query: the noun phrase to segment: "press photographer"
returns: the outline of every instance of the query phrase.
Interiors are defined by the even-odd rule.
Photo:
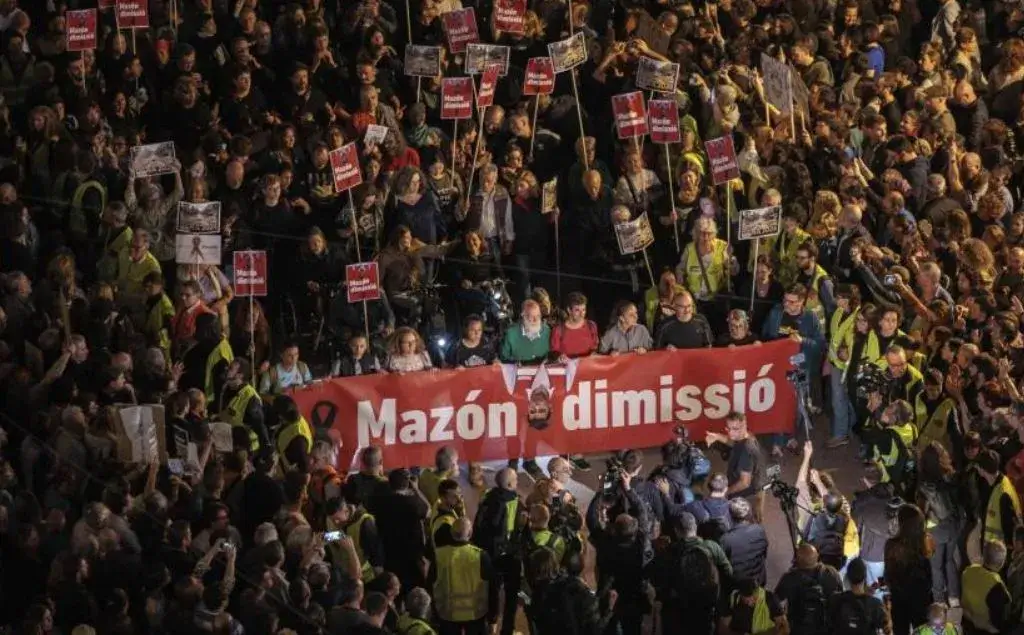
[[[883,469],[883,481],[892,482],[897,491],[905,491],[911,487],[915,469],[914,450],[918,434],[916,426],[913,421],[913,410],[907,401],[897,400],[887,406],[881,416],[882,430],[865,435],[864,439],[869,448],[869,457]]]
[[[600,510],[606,510],[607,518],[615,518],[624,513],[634,517],[639,523],[640,530],[649,538],[655,537],[654,522],[663,523],[665,516],[665,507],[662,493],[654,483],[639,476],[643,468],[641,454],[635,450],[625,450],[608,459],[606,472],[600,476],[601,491],[594,497],[588,508],[586,519],[588,528],[593,532],[598,520]]]
[[[667,514],[671,516],[680,514],[683,506],[694,501],[693,485],[695,481],[702,481],[710,474],[711,463],[698,446],[689,441],[688,429],[684,426],[676,426],[673,431],[676,436],[661,447],[662,464],[651,472],[650,478],[666,496],[668,507]]]

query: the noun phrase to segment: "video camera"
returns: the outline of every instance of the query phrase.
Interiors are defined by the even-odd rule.
[[[622,484],[622,478],[625,473],[625,468],[621,460],[618,456],[614,456],[605,460],[606,466],[605,472],[599,476],[600,490],[600,494],[607,502],[616,499],[620,492]]]
[[[861,362],[857,368],[855,376],[856,395],[858,399],[867,400],[871,394],[876,393],[881,394],[883,407],[888,403],[890,395],[892,382],[886,371],[869,362]]]
[[[680,425],[673,428],[675,438],[666,445],[663,451],[663,459],[665,467],[675,470],[679,470],[685,473],[691,483],[707,477],[711,471],[711,462],[697,445],[691,442],[689,436],[689,428]]]
[[[789,505],[795,506],[799,492],[796,488],[781,479],[781,466],[777,464],[768,467],[766,471],[766,476],[768,480],[762,487],[762,491],[769,491],[775,498],[779,499],[784,508]]]

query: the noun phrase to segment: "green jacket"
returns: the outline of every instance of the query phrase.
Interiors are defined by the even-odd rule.
[[[541,331],[538,337],[533,340],[527,339],[524,334],[521,323],[516,323],[506,330],[500,349],[500,360],[509,363],[526,363],[543,361],[548,355],[550,351],[550,328],[546,323],[542,324]]]

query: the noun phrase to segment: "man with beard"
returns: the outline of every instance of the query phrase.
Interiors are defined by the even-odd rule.
[[[510,136],[506,128],[505,110],[501,105],[494,104],[487,109],[484,121],[484,132],[488,150],[490,151],[491,155],[496,157],[503,156],[506,148],[510,140]]]
[[[311,87],[309,69],[305,64],[297,63],[291,75],[291,90],[285,91],[281,98],[280,109],[285,119],[296,123],[303,138],[308,138],[317,132],[318,124],[328,125],[334,121],[334,113],[328,106],[325,96],[319,89]]]

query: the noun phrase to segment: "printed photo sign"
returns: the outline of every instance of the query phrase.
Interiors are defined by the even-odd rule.
[[[656,92],[669,93],[675,93],[680,67],[679,63],[665,62],[644,56],[640,58],[637,72],[636,83],[639,88]]]
[[[653,231],[646,212],[633,220],[615,224],[616,236],[621,254],[626,255],[640,252],[650,246],[654,241]]]
[[[494,30],[518,35],[522,35],[525,31],[525,16],[527,8],[527,0],[494,0],[492,16]]]
[[[340,194],[362,183],[363,179],[360,166],[358,148],[356,143],[350,143],[331,152],[329,156],[334,180],[335,190]]]
[[[448,42],[448,47],[452,54],[459,54],[464,52],[468,44],[479,42],[480,38],[474,9],[470,7],[459,10],[447,12],[441,16],[443,26]]]
[[[364,144],[371,145],[371,144],[376,145],[383,143],[387,136],[389,129],[385,126],[374,124],[369,124],[363,138]]]
[[[506,75],[508,70],[510,53],[510,47],[501,45],[471,43],[467,45],[465,60],[465,72],[470,75],[482,74],[486,70],[492,66],[497,65],[499,69],[498,73],[501,77]]]
[[[268,265],[267,252],[259,250],[233,251],[234,288],[236,296],[250,296],[265,297],[268,293]]]
[[[523,96],[550,94],[554,92],[555,76],[555,71],[551,58],[547,57],[535,57],[528,60],[524,81]]]
[[[714,184],[719,185],[740,177],[740,172],[731,134],[704,142],[708,157]]]
[[[466,119],[472,117],[473,99],[473,77],[460,77],[458,78],[444,78],[442,82],[441,101],[441,119]]]
[[[135,29],[144,29],[149,27],[148,0],[116,0],[115,9],[116,21],[118,28]]]
[[[557,190],[558,178],[556,177],[542,184],[542,196],[541,213],[546,214],[557,211]]]
[[[222,240],[219,234],[180,234],[175,235],[175,260],[176,264],[195,265],[221,265],[221,258]]]
[[[152,176],[176,173],[179,166],[175,156],[175,147],[173,142],[163,142],[159,143],[132,147],[130,151],[130,168],[135,178],[139,179]]]
[[[482,73],[479,87],[477,93],[477,105],[479,109],[486,108],[493,105],[500,68],[496,65],[491,65]]]
[[[643,93],[637,91],[629,93],[612,96],[613,110],[618,137],[624,139],[643,136],[648,133],[648,124],[645,111]]]
[[[793,96],[792,80],[789,66],[782,62],[765,54],[761,54],[761,67],[765,96],[769,102],[783,113],[788,115],[792,110]]]
[[[69,10],[65,12],[66,34],[66,49],[69,53],[95,49],[97,45],[97,35],[98,13],[96,9],[86,9],[82,10]]]
[[[664,99],[662,100],[652,100],[648,102],[648,116],[650,127],[650,135],[653,142],[664,144],[681,143],[681,133],[679,125],[678,103],[673,99]]]
[[[346,265],[346,278],[347,298],[349,303],[380,300],[381,294],[377,261],[371,261]]]
[[[774,236],[780,232],[781,226],[781,206],[770,207],[742,210],[740,214],[737,239],[742,241]]]
[[[182,201],[178,203],[176,231],[180,233],[215,234],[220,232],[221,206],[220,201],[211,201],[200,203],[192,203]]]
[[[408,45],[405,50],[404,71],[406,76],[429,77],[437,77],[442,74],[441,63],[441,48],[436,46]]]
[[[583,32],[578,32],[566,39],[548,44],[548,51],[556,73],[564,72],[583,64],[588,58],[588,52]]]

